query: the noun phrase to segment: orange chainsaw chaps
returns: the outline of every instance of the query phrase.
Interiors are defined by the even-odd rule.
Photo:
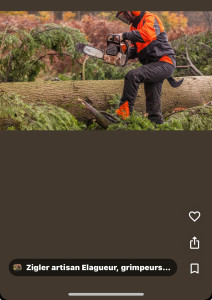
[[[128,101],[127,101],[123,104],[122,104],[116,112],[119,117],[124,120],[128,118],[130,116],[129,105]]]

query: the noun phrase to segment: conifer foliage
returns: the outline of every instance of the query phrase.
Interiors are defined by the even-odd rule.
[[[0,32],[0,82],[12,82],[33,81],[42,69],[45,69],[46,61],[44,58],[49,58],[52,63],[54,56],[65,57],[67,56],[72,65],[76,67],[77,60],[80,58],[80,54],[76,50],[76,42],[86,42],[85,35],[78,30],[69,27],[53,24],[45,24],[45,25],[37,27],[29,31],[18,30],[13,33],[8,33],[6,28],[5,32]]]

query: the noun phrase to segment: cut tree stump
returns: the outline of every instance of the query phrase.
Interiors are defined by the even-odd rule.
[[[85,100],[98,110],[103,112],[109,108],[109,100],[112,100],[113,95],[122,94],[124,82],[123,80],[105,80],[103,81],[65,81],[55,82],[47,81],[42,83],[38,82],[5,83],[0,83],[0,96],[5,93],[15,93],[20,95],[21,99],[27,102],[45,102],[65,108],[79,120],[84,120],[89,119],[92,117],[88,110],[81,103],[78,99]],[[163,112],[172,112],[175,108],[180,107],[188,108],[200,105],[207,102],[212,101],[212,76],[199,76],[195,77],[186,77],[182,86],[175,89],[171,87],[167,81],[164,82],[162,98],[162,106]],[[145,97],[143,84],[141,84],[136,101],[135,108],[138,112],[145,112]]]

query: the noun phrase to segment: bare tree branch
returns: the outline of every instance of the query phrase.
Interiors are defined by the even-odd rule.
[[[187,65],[183,66],[178,66],[175,68],[179,69],[190,68],[190,65]]]
[[[200,76],[204,76],[195,66],[192,62],[189,56],[188,49],[186,46],[186,57],[189,63],[191,68]]]

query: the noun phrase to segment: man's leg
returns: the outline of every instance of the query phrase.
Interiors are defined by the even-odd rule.
[[[164,121],[161,109],[161,97],[163,81],[159,81],[161,82],[152,83],[148,83],[146,82],[145,81],[144,86],[146,97],[146,112],[148,113],[148,117],[151,122],[158,124],[162,124]]]
[[[120,101],[119,108],[116,112],[120,117],[124,119],[128,117],[133,110],[135,101],[136,99],[140,83],[144,82],[143,81],[143,75],[142,68],[144,67],[140,67],[140,68],[129,71],[125,77],[124,88],[122,97]]]
[[[137,69],[131,70],[125,77],[125,81],[123,94],[120,102],[120,106],[116,113],[123,118],[127,118],[133,110],[134,105],[137,95],[140,83],[144,82],[145,83],[158,83],[152,90],[147,87],[148,97],[148,103],[152,101],[153,103],[151,106],[152,109],[150,115],[154,113],[154,103],[157,103],[156,108],[156,115],[158,110],[157,105],[161,106],[160,101],[162,85],[163,80],[169,78],[172,74],[175,68],[170,64],[163,62],[154,62],[156,63],[151,63],[143,66]],[[161,115],[161,108],[160,113]]]
[[[164,121],[161,108],[161,98],[163,81],[168,78],[173,74],[174,68],[171,64],[164,62],[155,62],[157,63],[153,63],[143,66],[144,82],[144,86],[146,98],[146,112],[149,114],[148,117],[152,122],[158,124],[162,124]]]

